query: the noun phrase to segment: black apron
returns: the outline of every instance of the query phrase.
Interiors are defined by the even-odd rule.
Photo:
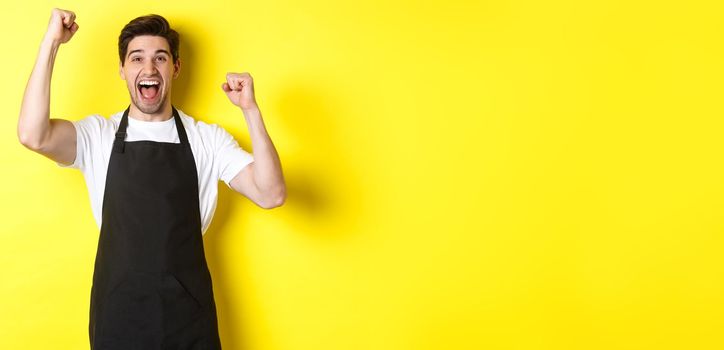
[[[102,209],[102,220],[91,290],[89,337],[92,350],[158,350],[221,350],[211,278],[205,259],[200,215],[197,170],[186,132],[176,109],[172,108],[180,143],[145,141],[125,142],[129,109],[125,110],[116,134],[109,162]]]

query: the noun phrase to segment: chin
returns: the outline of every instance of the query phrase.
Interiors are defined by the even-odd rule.
[[[158,103],[153,105],[144,104],[138,100],[141,100],[138,98],[133,99],[133,103],[137,109],[141,111],[142,113],[151,115],[160,113],[163,109],[165,104],[165,98],[166,97],[162,96]]]

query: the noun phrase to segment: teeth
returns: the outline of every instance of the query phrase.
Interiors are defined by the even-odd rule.
[[[139,81],[139,85],[147,86],[158,85],[161,83],[157,81],[151,81],[145,80],[140,82]]]

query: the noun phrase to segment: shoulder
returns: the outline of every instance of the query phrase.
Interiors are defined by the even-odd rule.
[[[119,124],[122,112],[116,113],[107,118],[99,114],[91,114],[79,120],[72,121],[73,124],[79,132],[86,134],[102,133],[105,132],[115,130]]]
[[[72,122],[79,126],[86,128],[94,128],[99,129],[103,127],[104,125],[108,123],[108,119],[99,114],[92,114],[78,120]]]
[[[177,109],[182,120],[184,126],[188,131],[189,129],[200,138],[204,140],[204,142],[214,146],[217,146],[232,135],[218,124],[205,122],[197,119]]]
[[[117,126],[120,122],[123,112],[124,111],[120,111],[110,115],[109,117],[105,117],[100,114],[92,114],[73,122],[75,123],[82,124],[87,126],[96,127]]]
[[[108,124],[116,127],[119,125],[125,110],[123,111],[119,111],[115,113],[114,113],[107,118],[104,118]]]

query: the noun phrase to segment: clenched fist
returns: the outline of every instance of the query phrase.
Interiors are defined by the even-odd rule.
[[[78,24],[75,21],[75,12],[54,8],[51,12],[48,28],[46,34],[46,38],[55,42],[62,43],[68,42],[79,28]]]
[[[226,78],[228,81],[222,84],[222,88],[231,102],[243,110],[258,108],[257,104],[255,100],[253,85],[253,80],[251,76],[247,71],[243,73],[227,73]]]

